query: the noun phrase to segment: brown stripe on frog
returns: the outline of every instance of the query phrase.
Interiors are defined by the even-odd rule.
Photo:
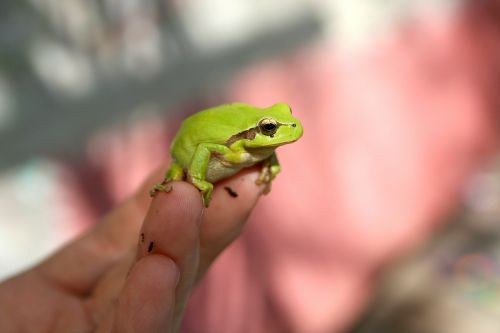
[[[237,141],[246,139],[249,140],[253,140],[258,132],[259,132],[259,127],[257,126],[258,127],[251,128],[247,130],[243,131],[232,136],[225,142],[225,145],[229,147],[230,146]]]

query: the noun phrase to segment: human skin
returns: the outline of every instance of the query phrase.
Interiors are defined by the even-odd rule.
[[[96,226],[40,264],[0,284],[0,332],[174,332],[179,328],[185,305],[193,287],[217,256],[237,237],[263,189],[255,184],[259,171],[254,168],[245,170],[231,178],[224,181],[215,189],[211,209],[203,209],[200,195],[197,189],[185,182],[174,182],[171,193],[160,193],[151,201],[147,190],[160,176],[165,166],[159,170],[133,195],[106,215]],[[225,185],[237,192],[239,200],[235,200],[226,193]]]

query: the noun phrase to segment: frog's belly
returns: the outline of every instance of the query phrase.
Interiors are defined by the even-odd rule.
[[[255,149],[250,152],[242,153],[240,156],[241,160],[238,164],[234,164],[227,162],[220,158],[216,156],[212,156],[209,161],[206,176],[206,180],[213,183],[224,178],[229,177],[235,174],[244,168],[252,166],[268,158],[272,155],[274,149],[270,148],[271,149]]]
[[[209,161],[206,176],[207,181],[212,183],[225,178],[231,176],[235,174],[245,167],[250,165],[233,165],[226,163],[222,162],[219,158],[211,158]]]

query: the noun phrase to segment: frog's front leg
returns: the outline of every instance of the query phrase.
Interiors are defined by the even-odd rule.
[[[169,183],[172,181],[181,180],[184,178],[184,173],[183,169],[179,164],[174,161],[171,165],[167,172],[166,172],[164,180],[160,183],[154,185],[150,192],[150,196],[153,197],[159,192],[169,192],[173,189]]]
[[[264,193],[265,194],[269,193],[271,189],[271,183],[279,172],[281,171],[281,167],[278,160],[275,151],[273,154],[265,160],[264,160],[262,164],[262,168],[258,178],[256,181],[256,185],[265,184]]]
[[[189,175],[190,175],[192,184],[198,188],[202,192],[203,202],[206,208],[208,207],[211,197],[213,189],[213,184],[207,181],[206,180],[207,169],[211,155],[215,153],[228,157],[233,151],[226,146],[212,143],[202,143],[197,146],[188,171]]]

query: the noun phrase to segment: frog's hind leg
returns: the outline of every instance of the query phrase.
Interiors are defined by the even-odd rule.
[[[171,166],[166,173],[163,181],[153,186],[149,193],[152,198],[159,192],[164,192],[168,193],[173,189],[169,183],[172,181],[183,180],[184,176],[184,171],[182,167],[176,162],[172,162]]]

